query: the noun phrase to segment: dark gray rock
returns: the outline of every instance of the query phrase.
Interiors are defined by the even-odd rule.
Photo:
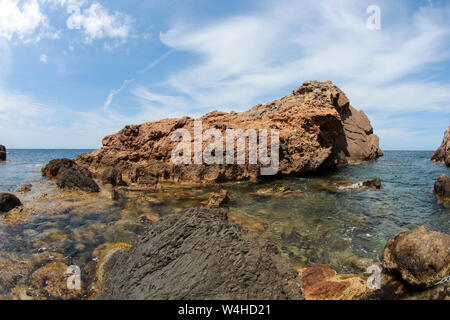
[[[78,165],[72,160],[67,159],[54,159],[47,164],[42,170],[42,175],[48,178],[56,181],[58,187],[68,189],[77,189],[88,192],[98,192],[100,189],[96,182],[93,179],[93,174],[89,170]]]
[[[0,146],[0,161],[6,161],[6,150],[5,146],[1,145]]]
[[[21,202],[15,195],[7,193],[0,193],[0,212],[8,212],[17,207],[22,206]]]
[[[198,300],[209,299],[303,299],[302,286],[297,272],[281,254],[275,245],[257,234],[244,229],[229,220],[225,212],[219,209],[205,209],[193,208],[165,218],[150,225],[146,234],[133,248],[113,254],[109,260],[104,263],[102,279],[106,279],[99,287],[98,299],[137,299],[141,300],[154,299],[194,299]]]
[[[80,171],[73,168],[64,169],[60,170],[56,178],[56,183],[59,188],[68,189],[73,189],[77,190],[78,189],[87,192],[99,192],[100,188],[94,180],[89,177],[85,175]]]

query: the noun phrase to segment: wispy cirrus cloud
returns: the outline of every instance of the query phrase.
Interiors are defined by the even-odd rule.
[[[153,90],[151,94],[161,94],[177,97],[177,104],[187,105],[206,112],[218,107],[226,111],[233,109],[243,110],[254,104],[280,97],[280,92],[287,93],[307,79],[332,80],[347,93],[356,107],[362,108],[369,114],[375,127],[386,132],[390,117],[405,113],[424,112],[450,113],[450,83],[439,71],[439,64],[450,62],[450,6],[436,8],[423,6],[401,17],[392,18],[397,10],[409,8],[407,3],[380,2],[383,26],[380,31],[370,30],[366,27],[366,7],[372,3],[368,1],[313,1],[268,1],[266,5],[249,13],[218,20],[201,25],[196,21],[176,23],[168,30],[161,33],[160,40],[172,50],[190,54],[195,62],[175,70],[164,80],[164,91]],[[161,100],[162,108],[170,108],[172,101],[166,98],[167,105]],[[410,132],[405,121],[404,132]],[[194,114],[192,107],[189,114]]]

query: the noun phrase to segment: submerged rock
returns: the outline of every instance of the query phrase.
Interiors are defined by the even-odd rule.
[[[371,295],[374,292],[368,288],[365,277],[357,275],[349,275],[337,274],[337,272],[327,265],[319,264],[308,268],[299,269],[299,276],[303,284],[303,290],[306,300],[357,300],[364,299]]]
[[[219,190],[219,191],[211,193],[209,199],[207,203],[207,207],[212,208],[217,208],[230,201],[231,201],[231,198],[227,190],[223,189]]]
[[[5,146],[1,145],[0,146],[0,161],[6,161],[6,155],[7,155]]]
[[[56,159],[49,162],[42,170],[42,175],[50,179],[55,180],[58,187],[64,189],[68,189],[81,190],[87,192],[99,192],[100,189],[96,182],[93,179],[93,174],[89,170],[78,165],[72,160],[68,159]]]
[[[32,188],[32,184],[26,184],[22,185],[20,190],[19,192],[25,193],[30,192]]]
[[[437,196],[444,201],[450,201],[450,177],[445,174],[442,174],[435,183],[434,186],[434,191]]]
[[[334,167],[349,163],[375,159],[382,155],[378,142],[378,137],[373,134],[373,129],[368,118],[364,113],[353,108],[344,93],[331,82],[306,81],[302,86],[283,98],[262,105],[258,105],[248,111],[240,113],[230,113],[215,111],[207,114],[200,118],[204,132],[209,129],[218,129],[223,136],[225,145],[227,129],[264,129],[269,130],[276,129],[280,130],[280,162],[278,174],[287,176],[304,174],[328,167]],[[215,183],[231,181],[255,180],[261,177],[260,165],[216,164],[173,164],[172,159],[172,152],[178,142],[172,140],[172,133],[179,129],[187,129],[193,138],[194,126],[194,118],[185,117],[178,119],[166,119],[159,121],[127,126],[119,132],[104,138],[102,148],[89,154],[83,154],[76,158],[77,163],[86,167],[97,174],[101,174],[105,169],[112,166],[122,172],[124,181],[142,184],[153,185],[162,181],[200,183]],[[209,143],[203,142],[202,148],[206,149]],[[245,148],[248,157],[249,148]]]
[[[58,263],[54,262],[46,265],[34,271],[29,280],[29,288],[27,291],[28,295],[37,299],[62,300],[68,300],[79,299],[84,293],[81,286],[79,290],[77,289],[68,287],[68,279],[70,276],[67,265],[63,263]]]
[[[449,167],[450,167],[450,127],[445,131],[443,140],[440,147],[439,147],[431,157],[431,160],[435,162],[439,162],[447,164],[445,165]]]
[[[7,193],[0,193],[0,213],[4,213],[8,212],[17,207],[22,206],[21,202],[15,195]]]
[[[245,230],[228,220],[227,216],[222,210],[193,208],[171,216],[165,217],[154,224],[150,224],[146,235],[140,239],[133,248],[115,253],[103,267],[105,275],[101,277],[105,281],[100,285],[99,299],[159,299],[163,300],[170,299],[302,299],[301,282],[295,269],[283,258],[275,245],[252,232]]]
[[[433,286],[450,275],[450,235],[432,231],[427,231],[423,226],[410,232],[404,232],[389,240],[385,247],[383,257],[383,264],[385,268],[392,272],[398,273],[402,279],[412,286],[427,287]]]

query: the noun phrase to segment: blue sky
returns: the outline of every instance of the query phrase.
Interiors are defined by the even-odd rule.
[[[186,115],[196,117],[213,110],[243,111],[258,103],[264,103],[284,96],[307,80],[331,80],[347,93],[353,106],[367,113],[384,150],[431,150],[437,148],[450,121],[450,1],[363,1],[296,1],[240,0],[236,1],[190,0],[143,1],[59,0],[0,0],[0,143],[10,148],[98,148],[104,136],[116,132],[126,125]],[[381,30],[371,30],[366,27],[368,5],[379,5],[381,16]]]

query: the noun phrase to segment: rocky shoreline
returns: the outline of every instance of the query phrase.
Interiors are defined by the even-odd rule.
[[[265,236],[267,222],[263,219],[244,217],[247,213],[236,214],[235,197],[222,183],[264,180],[260,173],[260,165],[209,165],[203,164],[177,165],[172,163],[170,157],[174,143],[169,136],[176,130],[182,128],[193,132],[194,119],[186,117],[179,119],[169,119],[126,127],[118,133],[104,138],[102,148],[74,159],[53,159],[42,170],[42,176],[48,179],[45,192],[38,186],[24,185],[20,191],[21,199],[12,194],[0,193],[0,219],[13,230],[20,230],[22,239],[8,237],[8,233],[0,234],[6,240],[0,246],[0,299],[192,299],[196,300],[213,299],[353,300],[368,299],[450,299],[450,235],[427,230],[423,227],[400,233],[388,241],[379,259],[359,258],[350,253],[345,263],[352,263],[359,273],[340,274],[327,264],[306,262],[297,266],[288,260],[290,248],[280,247]],[[206,130],[213,128],[223,132],[228,128],[245,130],[254,127],[280,130],[280,158],[279,177],[301,176],[368,160],[374,160],[383,155],[367,116],[353,108],[344,93],[330,82],[308,81],[284,98],[238,113],[212,112],[200,118]],[[258,182],[251,182],[255,201],[274,199],[287,201],[303,196],[305,189],[283,183],[259,188]],[[357,192],[383,192],[383,182],[377,178],[367,181],[344,181],[322,184],[318,190],[334,194]],[[304,255],[311,253],[311,240],[318,231],[320,225],[314,230],[305,230],[309,237],[292,230],[280,233],[283,242],[297,244],[293,249]],[[80,290],[73,291],[67,288],[67,269],[72,262],[85,265]],[[176,196],[184,204],[175,210],[157,214],[154,209],[163,207],[175,191],[172,187],[186,185],[187,189]],[[442,175],[433,189],[440,199],[448,199],[448,176]],[[432,161],[444,161],[448,144],[445,139]],[[32,257],[10,252],[10,247],[32,248]],[[191,187],[198,184],[217,186],[210,193]],[[342,239],[336,245],[345,255],[348,244]],[[52,228],[38,231],[43,223],[51,224]],[[68,229],[69,224],[75,229],[62,233],[61,225]],[[74,262],[72,256],[88,251]]]

